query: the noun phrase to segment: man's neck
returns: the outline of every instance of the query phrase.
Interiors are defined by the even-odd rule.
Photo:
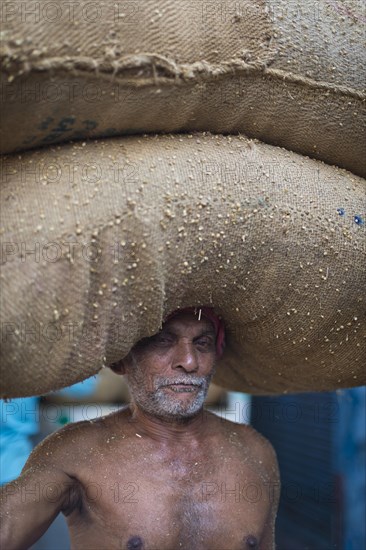
[[[189,442],[194,445],[200,443],[208,432],[208,428],[210,413],[202,408],[196,415],[188,418],[180,419],[173,419],[154,416],[139,408],[135,403],[131,403],[129,407],[131,414],[130,422],[136,422],[136,427],[139,435],[149,437],[162,443],[171,444],[175,444],[179,441]]]

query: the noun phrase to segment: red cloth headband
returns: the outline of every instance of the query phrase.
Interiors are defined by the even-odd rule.
[[[188,312],[193,313],[198,316],[198,319],[201,319],[201,315],[207,318],[213,325],[215,330],[216,336],[216,352],[219,359],[222,355],[224,350],[225,344],[225,329],[223,321],[215,314],[213,308],[205,306],[203,307],[189,307],[181,309],[176,310],[171,313],[165,318],[164,323],[179,314]]]

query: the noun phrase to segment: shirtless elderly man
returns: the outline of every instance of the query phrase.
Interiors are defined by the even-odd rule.
[[[44,532],[60,511],[67,517],[73,549],[88,550],[134,549],[139,550],[234,550],[257,549],[266,550],[274,548],[274,529],[279,493],[279,474],[275,454],[270,444],[250,427],[230,422],[204,410],[203,403],[214,372],[216,359],[222,354],[224,343],[224,325],[210,308],[187,308],[172,314],[166,319],[160,332],[137,343],[127,356],[112,369],[126,376],[133,401],[129,405],[103,418],[70,424],[48,437],[33,452],[18,479],[4,487],[2,511],[3,520],[1,546],[5,550],[29,548]]]

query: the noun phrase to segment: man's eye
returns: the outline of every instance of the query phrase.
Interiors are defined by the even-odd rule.
[[[173,342],[171,341],[173,340],[169,337],[163,336],[158,336],[154,338],[155,342],[165,344]]]
[[[213,344],[212,340],[208,339],[201,339],[196,342],[199,346],[209,347],[213,346]]]

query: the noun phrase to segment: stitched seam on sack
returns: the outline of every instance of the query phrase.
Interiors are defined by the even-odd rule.
[[[32,72],[49,72],[54,76],[57,71],[71,73],[75,76],[83,75],[96,76],[101,79],[116,80],[133,87],[147,87],[153,85],[180,85],[188,83],[193,84],[201,80],[208,81],[229,76],[252,75],[257,75],[271,78],[294,84],[298,84],[308,88],[324,90],[331,93],[350,96],[362,100],[366,99],[366,93],[347,86],[338,85],[324,81],[319,81],[279,69],[268,68],[267,64],[259,61],[249,63],[239,58],[215,65],[202,61],[191,64],[177,64],[172,60],[153,54],[128,56],[121,60],[112,62],[98,61],[92,58],[81,57],[77,58],[53,58],[33,63],[22,62],[21,67],[15,61],[10,64],[3,63],[3,72],[10,74],[9,83],[16,77]],[[18,66],[18,71],[15,75],[10,68]],[[4,56],[8,60],[9,56]]]

